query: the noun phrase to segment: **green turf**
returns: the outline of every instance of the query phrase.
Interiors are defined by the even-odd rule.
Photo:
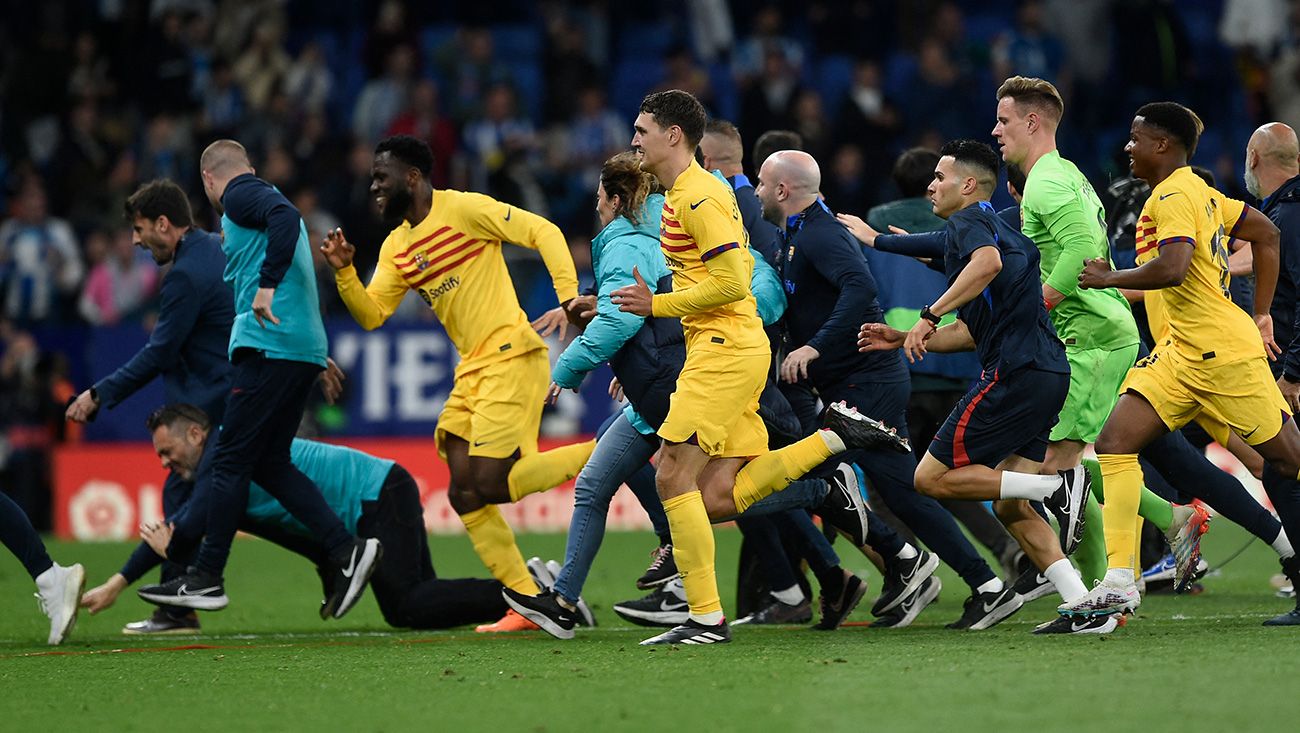
[[[829,634],[798,628],[737,628],[731,646],[670,649],[639,648],[646,630],[622,624],[608,606],[638,594],[630,581],[643,569],[652,536],[611,533],[586,588],[602,626],[563,643],[538,632],[494,639],[465,630],[446,632],[390,632],[369,599],[343,621],[322,623],[316,614],[320,585],[305,562],[261,541],[237,542],[227,588],[233,603],[226,611],[205,615],[202,638],[143,639],[119,635],[123,623],[143,617],[150,607],[128,594],[99,617],[82,616],[72,638],[53,655],[44,655],[47,624],[36,608],[30,581],[11,558],[0,556],[0,730],[444,730],[535,731],[894,730],[1192,730],[1294,730],[1300,629],[1262,629],[1259,621],[1288,607],[1267,584],[1277,567],[1272,551],[1258,541],[1206,583],[1207,593],[1193,597],[1149,596],[1139,618],[1111,637],[1034,637],[1028,630],[1052,616],[1054,600],[1039,600],[990,632],[952,632],[942,626],[959,614],[965,588],[945,568],[943,598],[907,630],[848,628]],[[128,546],[53,543],[56,560],[84,562],[94,585],[116,570]],[[433,538],[434,562],[443,576],[484,574],[465,538]],[[1244,533],[1219,520],[1204,544],[1210,562],[1221,561],[1246,542]],[[720,582],[729,601],[734,586],[737,532],[719,529]],[[560,557],[562,535],[521,536],[524,553]],[[865,620],[879,582],[873,570],[870,593],[854,619]],[[857,553],[845,556],[846,567],[864,573],[869,563]],[[162,651],[195,642],[220,648]]]

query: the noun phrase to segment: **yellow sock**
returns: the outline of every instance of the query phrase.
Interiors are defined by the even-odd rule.
[[[738,472],[733,487],[733,498],[737,513],[741,513],[763,498],[782,489],[834,455],[819,431],[791,445],[756,457]]]
[[[460,516],[476,552],[495,578],[508,588],[529,595],[537,595],[540,591],[528,571],[515,541],[513,533],[496,505],[488,505]]]
[[[691,617],[701,623],[716,624],[722,620],[722,607],[716,581],[714,563],[715,543],[711,525],[700,492],[694,489],[686,493],[663,501],[663,505],[668,519],[673,540],[673,553],[685,589]]]
[[[1140,552],[1135,552],[1133,569],[1134,573],[1134,580],[1142,578],[1142,569],[1140,561]],[[1135,538],[1141,538],[1144,519],[1140,514],[1137,518],[1135,526]]]
[[[1135,566],[1137,555],[1137,520],[1143,482],[1143,476],[1136,454],[1104,454],[1097,456],[1105,482],[1106,501],[1103,507],[1103,516],[1109,568],[1127,569]]]
[[[527,495],[551,489],[577,476],[593,452],[596,441],[591,440],[521,457],[512,467],[508,476],[508,489],[512,502],[517,502]]]

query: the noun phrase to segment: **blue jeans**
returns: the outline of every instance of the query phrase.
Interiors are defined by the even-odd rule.
[[[574,508],[567,540],[564,566],[555,584],[556,593],[572,604],[577,601],[604,536],[607,513],[612,498],[622,484],[644,467],[659,447],[657,437],[639,434],[620,411],[600,436],[594,451],[576,480]]]

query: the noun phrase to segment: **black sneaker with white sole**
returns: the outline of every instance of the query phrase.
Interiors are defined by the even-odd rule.
[[[128,635],[195,635],[200,633],[201,629],[197,614],[190,612],[182,616],[176,616],[160,608],[156,610],[150,617],[142,620],[128,623],[122,628],[122,633]]]
[[[1089,617],[1059,616],[1048,622],[1037,625],[1032,633],[1036,635],[1061,634],[1107,634],[1113,632],[1119,625],[1120,615],[1114,614],[1110,615]]]
[[[323,612],[328,617],[340,619],[353,607],[360,598],[383,553],[382,545],[377,538],[357,538],[350,547],[345,547],[331,558],[333,574],[333,592],[327,600]]]
[[[689,610],[681,580],[677,579],[667,583],[641,598],[614,604],[613,609],[621,618],[635,624],[645,626],[675,626],[686,622],[689,617]]]
[[[597,623],[593,613],[588,604],[580,596],[575,604],[578,612],[577,620],[578,626],[595,627]],[[562,573],[563,567],[558,561],[552,560],[546,560],[545,565],[550,575],[556,580],[551,583],[552,590],[557,582]]]
[[[688,618],[686,622],[656,636],[641,641],[640,645],[650,646],[679,644],[702,645],[725,643],[729,643],[731,639],[730,630],[725,620],[718,625],[705,625]]]
[[[1022,573],[1011,586],[1021,597],[1024,604],[1050,595],[1055,592],[1055,586],[1035,568],[1031,568]]]
[[[844,580],[839,598],[832,602],[823,595],[819,595],[819,604],[822,618],[812,628],[816,630],[836,630],[853,611],[867,591],[867,584],[862,579],[844,569]]]
[[[1086,469],[1082,465],[1069,469],[1057,471],[1062,481],[1059,488],[1044,500],[1043,504],[1057,520],[1060,543],[1063,551],[1067,556],[1073,553],[1083,538],[1085,523],[1085,506],[1090,492],[1091,479]]]
[[[911,453],[911,448],[907,439],[899,435],[896,429],[860,413],[842,401],[828,406],[823,421],[823,428],[830,430],[840,437],[848,449],[881,450],[903,453]]]
[[[942,582],[938,576],[932,575],[925,580],[918,590],[871,624],[871,628],[902,628],[910,625],[926,607],[937,600],[942,589]]]
[[[963,615],[956,621],[947,625],[948,629],[969,630],[985,630],[995,625],[1016,612],[1023,604],[1022,598],[1010,587],[1005,587],[999,592],[973,593],[965,602]]]
[[[857,476],[851,465],[842,463],[827,481],[830,488],[822,504],[813,511],[827,523],[845,533],[856,548],[866,544],[868,535],[868,517],[866,504],[862,496]]]
[[[878,617],[886,615],[906,598],[915,593],[929,577],[933,576],[939,565],[939,559],[932,553],[919,549],[914,557],[906,560],[896,558],[886,559],[886,575],[881,594],[873,604],[872,614]]]
[[[536,624],[548,633],[559,639],[572,639],[575,634],[574,629],[578,622],[578,613],[565,607],[559,602],[557,594],[553,591],[548,591],[536,596],[525,595],[509,588],[503,588],[503,596],[509,607]]]
[[[647,590],[658,587],[680,576],[673,553],[673,547],[671,543],[661,545],[651,552],[651,562],[641,577],[637,579],[636,584],[637,589]]]
[[[774,597],[769,595],[767,602],[762,608],[733,622],[734,625],[765,625],[804,624],[810,622],[812,618],[811,604],[806,598],[798,604],[787,604]]]
[[[187,573],[163,583],[143,586],[137,592],[141,599],[157,605],[168,605],[208,611],[223,610],[228,604],[228,598],[225,593],[222,578],[200,571],[192,566]]]

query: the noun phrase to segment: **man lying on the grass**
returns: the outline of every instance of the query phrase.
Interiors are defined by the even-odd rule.
[[[445,628],[500,618],[506,611],[499,581],[488,579],[439,579],[432,566],[417,483],[401,465],[348,448],[295,438],[291,450],[291,462],[318,486],[329,504],[350,531],[363,538],[379,538],[385,551],[370,582],[384,619],[392,626],[422,629]],[[160,563],[169,552],[182,565],[193,558],[179,556],[180,548],[192,553],[204,530],[206,484],[210,461],[203,461],[211,427],[205,412],[189,404],[172,404],[156,410],[146,422],[162,465],[186,481],[197,479],[194,492],[186,503],[164,522],[142,528],[143,541],[118,574],[83,595],[82,605],[93,614],[112,606],[121,591]],[[327,552],[289,512],[260,487],[253,483],[240,528],[304,556],[319,568],[326,566]],[[197,633],[200,624],[193,613],[177,618],[160,609],[150,619],[126,625],[124,634]],[[332,575],[321,572],[323,584]]]

